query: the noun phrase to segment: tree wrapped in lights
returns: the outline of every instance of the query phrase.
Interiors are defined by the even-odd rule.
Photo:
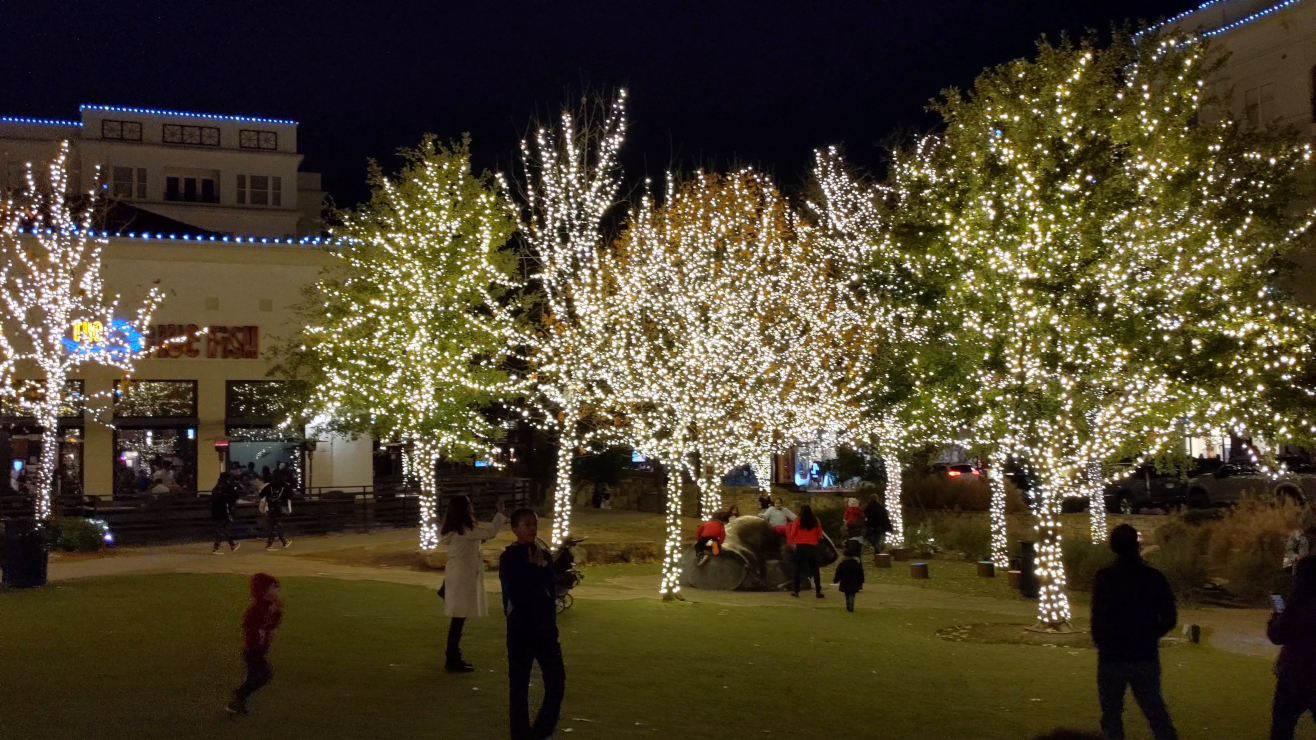
[[[512,295],[522,286],[516,277],[517,257],[504,247],[515,228],[515,216],[500,184],[493,176],[474,177],[470,169],[468,142],[446,146],[427,136],[416,150],[403,150],[405,164],[397,178],[388,178],[373,163],[370,170],[371,200],[355,209],[338,214],[341,225],[334,228],[338,260],[308,292],[302,311],[307,324],[285,368],[308,388],[307,415],[329,418],[328,427],[346,433],[370,433],[379,439],[407,444],[405,471],[421,485],[420,547],[430,550],[438,545],[436,465],[440,458],[463,460],[490,455],[502,431],[486,414],[491,405],[511,400],[525,391],[524,381],[503,369],[522,341],[523,331]]]
[[[618,155],[626,131],[625,90],[620,91],[606,114],[586,108],[579,117],[564,111],[557,131],[540,128],[532,142],[522,141],[527,211],[521,232],[537,265],[530,279],[541,288],[543,300],[541,330],[533,339],[536,387],[549,407],[557,409],[559,438],[553,505],[552,543],[559,543],[569,535],[572,498],[572,461],[575,450],[586,441],[580,427],[606,389],[600,388],[599,343],[592,314],[598,310],[601,249],[604,243],[602,221],[617,202],[622,175]]]
[[[929,338],[955,356],[964,403],[981,412],[974,428],[977,443],[1023,460],[1040,478],[1034,511],[1038,520],[1041,625],[1062,628],[1070,617],[1061,552],[1060,504],[1064,498],[1092,491],[1091,469],[1167,450],[1191,430],[1229,427],[1275,441],[1300,441],[1313,430],[1303,419],[1312,406],[1312,392],[1303,382],[1312,334],[1311,315],[1276,287],[1283,254],[1310,225],[1295,218],[1296,174],[1308,159],[1307,149],[1280,132],[1249,130],[1203,102],[1208,50],[1197,40],[1147,38],[1117,40],[1105,51],[1083,44],[1040,45],[1036,61],[1017,61],[982,74],[970,96],[951,91],[937,108],[947,123],[944,132],[896,155],[886,196],[891,212],[885,231],[911,289],[921,297]]]
[[[118,319],[119,296],[106,294],[102,272],[102,247],[108,242],[94,231],[98,192],[93,188],[81,204],[72,201],[67,167],[69,144],[64,142],[56,159],[49,164],[47,178],[38,178],[29,165],[26,188],[5,201],[0,209],[0,312],[0,378],[5,378],[1,392],[11,397],[22,415],[31,415],[42,430],[42,447],[36,479],[35,514],[39,520],[50,517],[58,463],[60,411],[80,399],[71,398],[69,380],[74,370],[85,363],[105,364],[130,372],[135,361],[148,353],[142,337],[163,294],[152,286],[130,320]],[[4,375],[32,367],[43,376],[35,393],[19,393]]]

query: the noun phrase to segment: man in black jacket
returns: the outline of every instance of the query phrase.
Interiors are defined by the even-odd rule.
[[[1162,696],[1158,640],[1175,626],[1177,618],[1174,597],[1164,576],[1140,558],[1137,530],[1123,523],[1110,532],[1109,542],[1118,559],[1116,563],[1099,571],[1096,577],[1091,602],[1091,633],[1098,650],[1098,689],[1103,731],[1109,740],[1124,740],[1122,717],[1125,691],[1130,687],[1157,740],[1177,740],[1177,735]]]
[[[222,472],[211,494],[211,513],[215,526],[215,539],[212,552],[217,555],[222,554],[221,543],[226,539],[232,552],[242,544],[236,541],[232,534],[232,526],[237,502],[243,493],[241,489],[230,473]]]
[[[556,622],[556,581],[551,555],[537,543],[537,516],[531,509],[520,509],[512,513],[510,524],[518,542],[507,547],[500,557],[499,572],[506,623],[509,670],[509,695],[511,734],[513,740],[541,740],[553,736],[565,691],[565,671]],[[533,726],[529,719],[529,684],[532,666],[537,660],[544,680],[544,699]]]

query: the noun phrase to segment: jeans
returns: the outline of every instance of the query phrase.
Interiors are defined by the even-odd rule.
[[[215,520],[215,532],[214,549],[219,550],[221,543],[226,540],[232,549],[236,547],[236,542],[232,534],[232,518],[226,518],[225,520]]]
[[[1135,699],[1146,718],[1156,740],[1177,740],[1177,735],[1161,693],[1161,673],[1159,660],[1141,661],[1125,661],[1103,660],[1099,657],[1098,666],[1097,685],[1102,716],[1101,725],[1106,738],[1110,740],[1123,740],[1125,736],[1122,718],[1126,688],[1131,688]]]
[[[1305,712],[1311,712],[1316,720],[1316,692],[1309,684],[1290,681],[1281,678],[1277,681],[1272,710],[1272,722],[1270,736],[1271,740],[1292,740],[1298,721]]]
[[[281,505],[276,502],[272,502],[271,506],[266,513],[267,519],[268,532],[267,547],[272,546],[276,538],[286,547],[287,542],[281,521],[283,514]]]
[[[511,736],[514,740],[535,740],[551,736],[555,730],[565,692],[565,669],[560,645],[556,638],[508,635],[509,686],[509,709]],[[532,727],[529,717],[529,684],[534,661],[538,661],[544,684],[544,699]]]
[[[460,663],[462,659],[460,648],[460,643],[466,618],[458,617],[452,617],[450,623],[450,627],[447,638],[446,659],[448,663]]]
[[[246,678],[235,693],[234,703],[238,706],[245,708],[248,700],[254,693],[268,684],[272,679],[273,674],[272,669],[265,654],[252,651],[244,652],[244,660],[246,664]]]
[[[886,533],[869,531],[866,535],[866,539],[873,547],[875,556],[880,553],[884,545]]]
[[[855,601],[856,594],[852,593],[844,593],[846,606],[847,610],[852,612],[854,611]]]
[[[795,568],[794,593],[798,594],[804,577],[808,576],[812,577],[817,593],[822,594],[822,586],[818,562],[816,545],[801,544],[795,546],[793,560]]]

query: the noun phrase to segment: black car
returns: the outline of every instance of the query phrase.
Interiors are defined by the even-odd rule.
[[[1113,513],[1133,514],[1144,508],[1157,508],[1169,511],[1187,505],[1189,483],[1177,473],[1160,473],[1150,464],[1128,470],[1128,475],[1120,478],[1106,486],[1103,493],[1107,510]]]

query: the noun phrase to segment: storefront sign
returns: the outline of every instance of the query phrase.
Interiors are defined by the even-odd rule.
[[[259,359],[259,328],[255,326],[231,326],[211,325],[204,329],[195,324],[158,324],[151,328],[146,335],[147,346],[152,350],[149,357],[158,359],[179,358],[197,358],[202,356],[213,359]]]
[[[146,345],[143,335],[125,320],[114,319],[107,324],[99,321],[79,321],[74,323],[70,329],[70,336],[61,340],[70,354],[90,359],[99,356],[106,356],[115,361],[125,361],[142,352]]]

